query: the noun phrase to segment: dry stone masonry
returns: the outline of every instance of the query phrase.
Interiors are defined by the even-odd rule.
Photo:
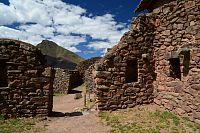
[[[68,70],[57,68],[55,68],[55,73],[54,86],[53,84],[54,88],[54,93],[60,93],[67,94],[74,88],[82,84],[82,82],[83,82],[81,77],[78,71],[73,70],[72,72],[72,70]]]
[[[155,26],[151,22],[150,17],[143,15],[135,19],[131,27],[130,31],[126,33],[121,39],[118,45],[116,45],[112,50],[111,49],[101,61],[100,59],[100,63],[95,64],[96,74],[95,73],[96,92],[98,103],[98,108],[101,110],[114,110],[120,108],[134,107],[135,105],[152,103],[153,101],[153,85],[152,85],[154,77],[154,69],[153,48],[154,30]]]
[[[4,114],[8,117],[16,117],[21,116],[19,117],[41,116],[45,116],[50,114],[52,110],[53,104],[53,86],[54,72],[51,67],[46,68],[44,57],[38,49],[31,45],[20,41],[7,39],[0,39],[0,113]]]
[[[55,74],[54,85],[53,84],[54,89],[54,93],[60,93],[67,94],[69,90],[69,83],[70,77],[68,71],[63,69],[57,68],[55,68],[55,72],[56,70]]]
[[[100,61],[94,65],[93,70],[94,87],[98,103],[98,108],[101,110],[113,110],[122,108],[133,107],[136,105],[154,103],[159,105],[182,116],[189,117],[192,121],[200,122],[200,29],[200,0],[162,0],[158,1],[152,0],[142,0],[136,11],[140,11],[147,9],[151,12],[145,15],[141,15],[134,19],[128,32],[124,34],[119,43],[110,50]]]
[[[94,68],[94,64],[90,66],[85,72],[84,81],[86,88],[86,92],[89,93],[94,93],[95,89],[94,91],[95,86],[94,73],[95,73]]]
[[[84,79],[85,75],[84,75],[86,70],[92,65],[96,62],[102,58],[100,57],[93,57],[93,58],[85,60],[81,62],[76,66],[76,70],[78,70],[80,74]]]
[[[200,54],[200,4],[200,0],[186,0],[182,1],[174,1],[161,7],[154,10],[153,12],[157,17],[157,27],[155,31],[156,35],[153,43],[155,48],[154,49],[154,53],[155,65],[157,76],[156,80],[154,83],[154,94],[155,98],[154,100],[156,104],[163,106],[167,109],[175,112],[180,115],[189,116],[193,120],[200,122]]]
[[[83,61],[79,64],[78,63],[77,69],[81,74],[83,77],[84,82],[86,86],[86,91],[91,93],[93,92],[93,88],[95,88],[94,78],[93,73],[94,68],[94,64],[100,60],[102,58],[100,57],[93,57],[93,58]]]

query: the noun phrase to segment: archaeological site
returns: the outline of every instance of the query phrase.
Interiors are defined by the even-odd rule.
[[[145,10],[150,11],[144,15],[140,15],[133,19],[129,31],[124,34],[119,43],[106,53],[106,54],[99,62],[89,68],[89,73],[91,78],[87,81],[91,88],[95,92],[99,110],[111,110],[131,108],[137,105],[148,104],[156,104],[179,115],[189,117],[196,121],[200,121],[200,41],[200,0],[168,0],[164,1],[146,0],[142,0],[135,11],[137,12]]]
[[[40,116],[50,119],[48,127],[53,132],[58,129],[61,133],[67,131],[74,133],[70,129],[74,126],[75,131],[79,132],[77,126],[81,125],[83,129],[88,129],[84,127],[84,123],[90,125],[90,128],[99,124],[100,113],[105,112],[109,113],[115,111],[133,109],[139,107],[158,107],[161,109],[181,118],[188,118],[190,122],[200,123],[200,0],[140,0],[140,3],[135,10],[136,16],[132,20],[128,30],[124,30],[120,35],[121,38],[119,42],[111,48],[104,46],[98,46],[92,49],[92,45],[107,45],[107,42],[111,43],[110,39],[96,39],[92,40],[93,36],[87,35],[83,35],[77,27],[78,34],[70,31],[70,35],[65,38],[61,36],[61,33],[51,33],[62,39],[63,44],[58,45],[52,41],[44,40],[36,46],[22,41],[12,39],[0,38],[0,114],[6,118],[25,117],[34,118]],[[83,53],[79,55],[65,49],[67,46],[63,43],[70,43],[69,48],[78,51],[75,46],[87,48],[86,53],[108,50],[102,57],[95,57],[85,56],[81,57]],[[111,25],[115,23],[113,16],[105,15],[103,17],[94,17],[91,19],[86,19],[86,10],[80,11],[79,6],[75,14],[81,15],[77,19],[82,19],[93,22],[93,18],[99,21],[104,21],[104,17],[111,20]],[[52,26],[49,30],[61,29],[65,32],[62,27],[65,24],[58,24],[58,29]],[[75,42],[64,42],[71,37]],[[84,24],[81,29],[90,32]],[[62,5],[64,10],[66,5],[61,2],[56,7]],[[106,119],[111,116],[103,114]],[[52,19],[53,25],[58,22]],[[61,19],[62,23],[66,23],[64,19]],[[97,26],[95,22],[91,27]],[[89,46],[83,41],[88,41]],[[117,36],[111,34],[114,39]],[[69,124],[74,125],[66,128]],[[111,27],[112,34],[115,33]],[[101,124],[99,130],[103,129]],[[74,43],[84,44],[83,46]],[[122,119],[120,117],[117,123]],[[70,6],[67,8],[74,9]],[[121,28],[118,24],[116,27]],[[92,44],[98,42],[100,44]],[[91,59],[83,59],[87,57]],[[63,128],[61,132],[60,127]],[[89,103],[87,107],[86,103]]]

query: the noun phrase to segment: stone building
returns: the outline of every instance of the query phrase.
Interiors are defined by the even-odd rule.
[[[66,94],[70,93],[70,91],[74,88],[79,86],[83,83],[82,78],[80,75],[79,71],[75,70],[68,70],[59,68],[55,68],[55,77],[53,86],[54,88],[54,93],[61,93]]]
[[[76,70],[78,70],[80,74],[80,75],[82,78],[84,82],[86,87],[86,88],[87,93],[90,89],[91,91],[93,87],[94,89],[94,82],[93,78],[92,73],[94,66],[94,64],[100,60],[102,58],[100,57],[94,57],[89,59],[88,59],[79,63],[76,68]]]
[[[83,79],[84,81],[85,75],[85,71],[92,65],[96,62],[102,58],[100,57],[94,57],[89,59],[88,59],[80,62],[76,67],[76,70],[79,71],[80,75]]]
[[[89,93],[94,93],[95,89],[94,91],[95,85],[95,83],[94,76],[93,76],[95,72],[94,69],[94,64],[90,65],[92,66],[88,66],[90,67],[86,70],[84,76],[85,74],[84,78],[84,82],[86,87],[86,92]]]
[[[132,21],[132,23],[128,32],[124,34],[119,43],[110,50],[100,61],[100,63],[95,64],[94,68],[96,72],[93,74],[95,81],[96,96],[98,103],[98,108],[101,110],[113,110],[122,108],[133,107],[137,105],[144,104],[154,103],[159,105],[182,116],[186,116],[196,121],[200,122],[200,29],[200,0],[142,0],[136,11],[141,11],[146,9],[150,12],[145,15],[140,15]]]
[[[89,66],[93,64],[98,60],[101,58],[99,57],[96,57],[89,59],[81,62],[77,65],[75,70],[70,70],[58,68],[55,68],[56,72],[55,73],[54,88],[54,92],[59,93],[70,93],[71,90],[76,87],[77,87],[84,83],[83,82],[84,80],[90,78],[86,74],[85,76],[85,71],[87,70]],[[90,82],[86,82],[86,84],[88,83]]]
[[[45,116],[50,114],[52,110],[53,104],[53,87],[54,71],[50,67],[46,68],[45,62],[45,58],[37,48],[30,44],[16,40],[6,39],[0,39],[0,113],[5,115],[8,117],[20,117],[41,116]]]

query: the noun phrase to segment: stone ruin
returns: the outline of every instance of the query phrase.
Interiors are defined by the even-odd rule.
[[[80,86],[84,82],[86,83],[86,86],[86,87],[88,91],[88,86],[90,86],[88,83],[90,82],[86,82],[84,81],[89,80],[90,76],[91,75],[87,74],[85,75],[86,70],[88,69],[90,65],[94,64],[96,61],[100,59],[100,57],[93,57],[93,58],[86,60],[85,60],[81,62],[76,66],[75,70],[68,70],[59,68],[55,68],[56,72],[55,73],[54,88],[54,92],[57,93],[63,93],[65,94],[70,93],[71,90],[76,87]]]
[[[79,71],[80,75],[83,79],[83,81],[86,76],[85,75],[85,71],[92,65],[96,62],[102,58],[100,57],[93,57],[93,58],[85,60],[81,62],[76,66],[76,70]]]
[[[55,77],[53,87],[54,85],[54,93],[58,93],[67,94],[74,88],[82,84],[83,82],[82,77],[80,75],[79,71],[75,70],[68,70],[59,68],[55,68]]]
[[[139,16],[134,22],[131,27],[130,31],[123,36],[120,41],[118,45],[114,46],[100,61],[99,63],[95,64],[94,68],[96,70],[95,74],[96,92],[98,103],[98,109],[103,110],[114,110],[119,108],[123,109],[129,107],[133,107],[138,104],[143,104],[143,103],[147,104],[153,102],[153,87],[152,83],[155,78],[153,52],[154,46],[153,48],[154,30],[155,26],[151,22],[149,17],[145,16]],[[138,30],[132,27],[137,25]]]
[[[0,98],[0,113],[8,117],[21,117],[42,116],[46,116],[50,114],[52,110],[53,104],[53,85],[54,73],[53,69],[49,67],[47,68],[45,64],[45,58],[38,49],[30,44],[23,42],[15,40],[7,39],[0,39]]]
[[[95,88],[95,86],[94,77],[92,76],[94,72],[94,64],[98,62],[101,58],[99,57],[94,59],[93,57],[93,61],[92,61],[90,66],[86,69],[88,70],[85,70],[84,77],[84,82],[86,86],[86,92],[91,93],[95,92],[94,91],[93,88]]]
[[[86,88],[86,92],[91,93],[93,92],[93,88],[95,87],[93,75],[92,77],[92,71],[94,70],[93,68],[95,63],[99,61],[102,58],[100,57],[94,57],[90,59],[88,59],[86,60],[81,62],[77,65],[76,70],[78,70],[85,84]]]
[[[188,117],[193,121],[200,122],[200,29],[200,0],[159,0],[142,0],[136,11],[141,11],[145,9],[151,11],[145,15],[140,15],[132,21],[132,23],[128,32],[124,34],[119,43],[115,46],[97,63],[90,69],[93,69],[90,75],[94,80],[93,84],[97,100],[99,110],[111,110],[122,109],[138,105],[154,103],[177,114]]]
[[[46,65],[45,56],[34,46],[30,44],[21,41],[9,39],[0,39],[0,100],[0,114],[4,114],[7,117],[23,117],[42,116],[46,116],[51,114],[53,106],[53,93],[68,93],[74,88],[82,84],[83,80],[78,70],[67,70],[59,68],[54,69]]]

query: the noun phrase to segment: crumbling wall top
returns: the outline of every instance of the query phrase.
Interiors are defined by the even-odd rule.
[[[34,52],[38,52],[38,49],[34,46],[33,45],[19,40],[11,39],[4,38],[0,38],[0,46],[2,44],[6,45],[4,44],[11,45],[17,45],[21,48],[28,51]]]
[[[173,0],[141,0],[140,4],[138,6],[135,10],[135,12],[139,12],[145,10],[146,9],[150,12],[154,11],[152,10],[159,7],[172,1],[175,1]]]

